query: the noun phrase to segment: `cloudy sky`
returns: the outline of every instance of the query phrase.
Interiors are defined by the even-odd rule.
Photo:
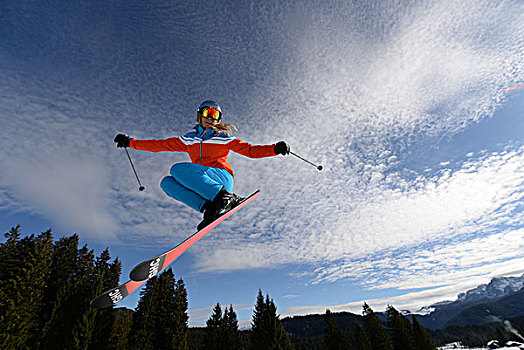
[[[360,312],[363,300],[379,311],[388,303],[411,311],[441,300],[454,300],[458,294],[498,276],[524,273],[524,5],[521,1],[446,0],[442,1],[209,1],[54,1],[41,6],[30,1],[6,0],[0,6],[0,228],[5,232],[20,222],[26,235],[52,228],[56,237],[78,232],[82,241],[99,252],[106,247],[123,261],[122,282],[136,263],[169,249],[194,232],[201,215],[166,196],[158,185],[173,163],[187,161],[187,154],[130,152],[146,190],[140,192],[124,151],[115,147],[113,137],[121,131],[137,138],[163,138],[185,134],[194,125],[196,107],[205,99],[216,99],[222,106],[226,121],[238,127],[237,137],[255,144],[270,144],[284,139],[295,152],[325,167],[322,172],[292,156],[253,160],[232,153],[229,158],[236,171],[235,192],[243,196],[261,188],[259,199],[210,233],[171,266],[187,285],[192,326],[204,323],[216,303],[233,304],[244,325],[249,321],[259,287],[274,298],[283,316],[332,311]],[[138,292],[121,303],[134,308]]]

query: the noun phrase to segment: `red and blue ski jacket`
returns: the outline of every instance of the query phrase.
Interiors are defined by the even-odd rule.
[[[234,176],[234,172],[232,166],[227,160],[230,150],[250,158],[263,158],[277,155],[274,151],[274,144],[270,145],[252,145],[224,132],[217,132],[213,129],[206,132],[202,126],[197,125],[194,130],[181,137],[174,137],[161,140],[152,139],[150,140],[137,140],[132,138],[129,146],[133,149],[154,152],[160,152],[164,151],[173,152],[184,152],[188,153],[192,163],[213,167],[225,169]]]

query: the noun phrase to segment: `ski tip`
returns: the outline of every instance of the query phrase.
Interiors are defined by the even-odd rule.
[[[257,190],[248,196],[246,197],[244,201],[248,201],[248,200],[256,198],[260,193],[261,191],[262,190],[258,189]]]
[[[102,309],[110,307],[114,305],[113,301],[111,299],[107,294],[103,294],[94,299],[90,302],[90,306],[97,309]]]
[[[129,276],[132,281],[139,282],[143,281],[148,279],[150,274],[150,268],[151,260],[150,260],[143,262],[133,268],[130,273]]]
[[[250,196],[245,197],[244,201],[248,201],[257,198],[261,191],[262,190],[258,189],[257,190],[249,195]]]

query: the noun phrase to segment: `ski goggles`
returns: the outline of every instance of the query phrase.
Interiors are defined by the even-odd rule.
[[[202,117],[206,118],[210,118],[217,121],[221,119],[221,114],[219,110],[213,107],[209,106],[210,107],[205,107],[201,109],[201,113]]]

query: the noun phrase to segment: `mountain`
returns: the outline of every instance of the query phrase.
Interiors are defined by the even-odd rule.
[[[460,294],[456,301],[451,302],[447,301],[434,304],[424,309],[430,313],[423,315],[417,312],[416,317],[423,326],[428,329],[432,338],[440,344],[460,341],[471,346],[478,346],[485,345],[489,340],[497,339],[501,345],[508,341],[520,341],[524,340],[521,333],[524,328],[524,275],[520,277],[501,277],[492,279],[490,283],[480,286]],[[322,348],[324,330],[326,326],[323,315],[312,315],[289,317],[282,319],[282,323],[297,348],[303,349]],[[346,335],[352,334],[355,322],[362,322],[362,316],[346,312],[333,314],[342,333]],[[388,330],[387,314],[383,312],[375,313]],[[402,312],[408,317],[409,312]]]
[[[484,300],[484,302],[466,309],[461,312],[446,322],[445,326],[453,326],[476,325],[494,322],[501,322],[509,318],[512,318],[524,315],[524,288],[519,291],[503,297],[489,300]]]
[[[524,286],[524,274],[520,277],[501,277],[493,278],[489,284],[484,284],[459,295],[456,301],[452,302],[441,302],[422,309],[425,314],[416,313],[419,320],[424,327],[432,329],[440,329],[452,325],[464,325],[479,324],[493,322],[497,317],[502,319],[524,315],[524,295],[522,289]]]
[[[421,324],[426,328],[434,330],[441,329],[450,326],[456,326],[475,325],[501,321],[513,317],[524,316],[524,274],[520,277],[501,277],[493,278],[488,284],[484,284],[460,294],[455,302],[445,301],[433,304],[415,313]],[[324,315],[308,315],[283,318],[282,322],[287,332],[296,336],[322,337],[325,328]],[[351,331],[355,321],[361,321],[362,316],[345,312],[340,313],[334,313],[338,325],[343,332]],[[382,322],[386,322],[388,315],[384,312],[377,312],[376,314]],[[407,316],[410,312],[402,312]]]
[[[502,297],[516,292],[524,288],[524,274],[519,277],[501,277],[493,278],[490,283],[481,285],[476,288],[460,294],[459,293],[457,301],[462,302],[473,301],[483,299],[492,299]]]

